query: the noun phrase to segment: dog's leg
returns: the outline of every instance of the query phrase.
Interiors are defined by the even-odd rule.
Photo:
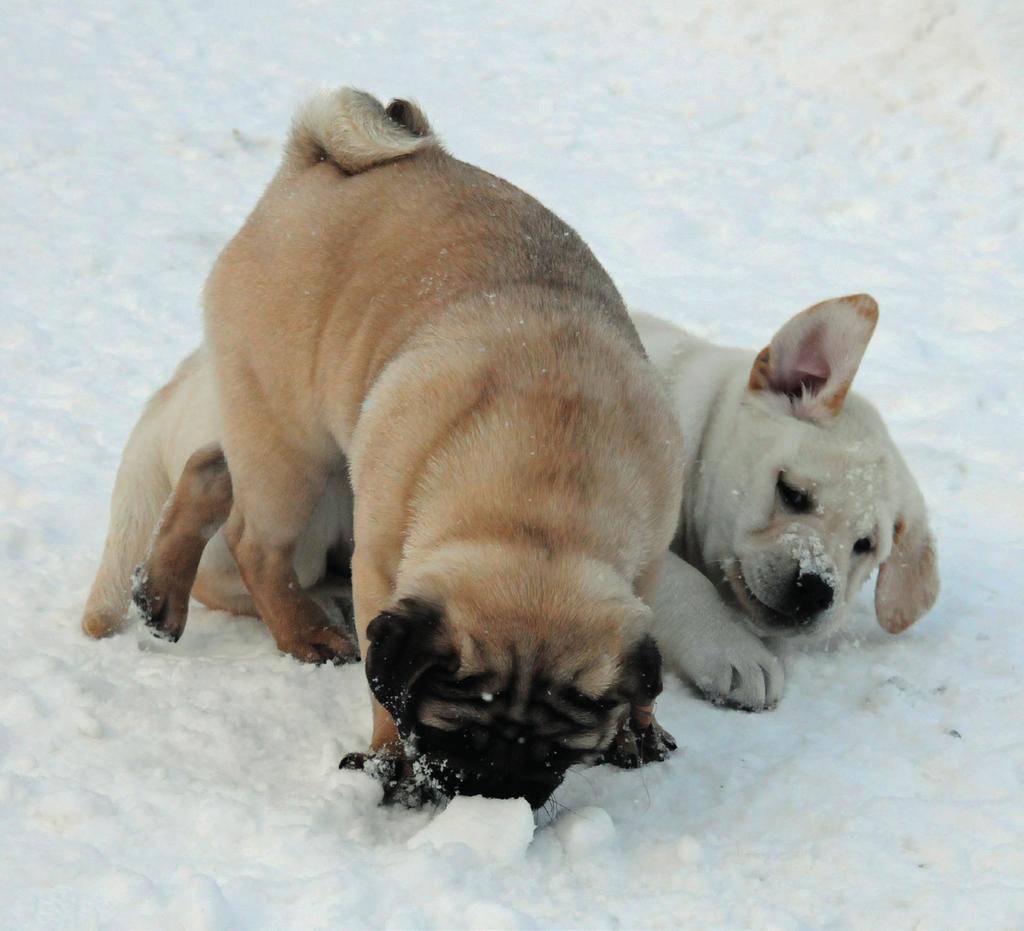
[[[359,659],[356,643],[348,633],[334,625],[327,610],[300,586],[293,564],[295,540],[290,534],[266,534],[262,521],[251,519],[236,499],[225,529],[225,536],[244,580],[250,590],[257,611],[270,630],[279,649],[307,662],[347,662]],[[265,492],[270,495],[287,495],[284,490]],[[300,526],[294,533],[302,532]]]
[[[220,443],[213,443],[195,452],[188,460],[167,504],[145,560],[136,570],[132,596],[142,617],[158,636],[174,641],[179,639],[185,628],[190,593],[208,607],[236,614],[257,615],[258,611],[250,593],[238,592],[215,571],[197,574],[205,547],[229,516],[233,502],[231,477]],[[347,577],[348,567],[340,565],[334,578],[323,578],[308,590],[309,595],[323,610],[337,629],[348,631],[355,638],[351,585]],[[347,561],[347,553],[338,552],[336,559]]]
[[[102,559],[83,613],[82,628],[90,637],[101,638],[116,633],[123,627],[130,602],[131,571],[143,558],[165,502],[171,491],[171,483],[160,455],[159,436],[159,416],[163,399],[158,395],[145,409],[126,446],[117,475],[112,498],[110,523]]]
[[[357,543],[352,559],[352,573],[356,628],[364,657],[369,648],[367,629],[371,621],[389,606],[393,586],[387,574],[367,553],[374,551],[361,542],[357,529]],[[373,728],[371,740],[371,753],[384,756],[401,754],[401,738],[396,724],[391,714],[371,695],[373,718]]]
[[[189,458],[166,506],[145,561],[136,569],[133,580],[132,598],[145,623],[160,637],[173,641],[180,639],[186,625],[189,599],[202,555],[207,543],[221,527],[229,515],[233,501],[231,478],[220,444],[214,443],[197,451]]]
[[[385,801],[397,799],[407,794],[410,801],[418,793],[413,789],[407,793],[401,788],[409,789],[414,775],[411,760],[407,758],[405,748],[395,720],[389,711],[376,699],[371,690],[372,732],[369,752],[355,752],[344,755],[340,768],[365,771],[379,780],[384,785]],[[388,604],[392,591],[392,585],[387,575],[367,554],[367,546],[358,542],[351,561],[356,626],[364,660],[370,647],[367,632],[368,625]],[[357,528],[357,541],[361,536]]]
[[[665,760],[671,752],[677,749],[677,743],[671,734],[660,725],[655,717],[655,704],[653,700],[633,703],[628,717],[623,723],[610,748],[603,757],[604,761],[625,768],[634,768],[650,762],[660,762]],[[634,588],[639,598],[653,608],[659,580],[663,572],[666,557],[650,564],[637,580]]]
[[[259,386],[253,386],[242,371],[221,378],[225,452],[230,468],[234,501],[223,533],[258,612],[270,630],[279,649],[307,662],[349,662],[359,655],[350,635],[332,625],[326,612],[301,586],[294,568],[295,546],[308,522],[330,476],[331,462],[297,447],[276,423],[272,411],[265,408]]]
[[[753,711],[759,711],[774,707],[782,696],[784,672],[781,661],[764,646],[759,638],[745,628],[722,599],[709,579],[676,555],[669,553],[653,600],[654,618],[652,632],[667,663],[713,702]]]

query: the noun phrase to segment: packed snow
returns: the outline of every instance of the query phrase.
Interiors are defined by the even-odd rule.
[[[534,834],[535,826],[534,816],[530,806],[524,799],[490,799],[477,796],[455,797],[423,828],[408,841],[408,849],[415,849],[427,845],[442,849],[453,844],[465,845],[483,860],[492,859],[504,863],[520,861],[526,853]]]
[[[1020,4],[985,0],[604,3],[238,3],[6,0],[1,32],[0,398],[0,928],[90,929],[751,927],[756,929],[1024,927],[1024,653],[1022,363],[1024,356],[1024,14]],[[197,608],[181,642],[167,645],[138,630],[98,644],[81,635],[77,621],[105,533],[108,500],[122,445],[144,401],[201,337],[199,294],[206,271],[271,177],[293,105],[313,86],[346,84],[418,99],[453,152],[528,189],[583,233],[631,303],[720,341],[760,349],[790,314],[828,296],[865,291],[879,299],[882,317],[856,386],[880,406],[931,504],[945,590],[932,614],[897,639],[877,628],[866,588],[845,633],[826,643],[788,645],[786,695],[777,710],[755,716],[708,706],[670,676],[658,716],[681,744],[669,762],[630,772],[601,768],[575,770],[535,820],[520,802],[459,799],[443,812],[379,806],[380,785],[337,762],[369,741],[369,705],[362,667],[313,668],[278,654],[262,624]]]

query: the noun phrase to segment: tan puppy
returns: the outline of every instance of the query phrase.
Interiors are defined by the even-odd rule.
[[[372,750],[391,753],[410,734],[446,791],[525,796],[536,806],[545,800],[571,763],[606,751],[632,707],[649,732],[649,708],[660,686],[660,659],[647,631],[655,579],[674,531],[682,487],[681,438],[661,385],[648,363],[614,285],[576,234],[523,192],[444,153],[418,110],[402,101],[387,108],[360,92],[345,90],[313,100],[298,113],[282,167],[248,220],[217,261],[206,287],[207,343],[234,498],[223,535],[259,612],[281,648],[304,659],[346,658],[354,648],[307,593],[296,571],[297,548],[347,458],[355,501],[352,565],[356,626],[375,700]],[[85,628],[99,635],[114,625],[98,600],[88,606]],[[186,603],[182,598],[164,612],[169,628],[181,629]],[[216,507],[194,539],[216,532]]]

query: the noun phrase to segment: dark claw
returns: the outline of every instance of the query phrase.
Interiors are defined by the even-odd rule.
[[[145,625],[150,628],[154,636],[158,638],[175,644],[180,639],[181,633],[173,630],[168,627],[166,623],[167,611],[167,606],[165,603],[154,616],[145,618]]]

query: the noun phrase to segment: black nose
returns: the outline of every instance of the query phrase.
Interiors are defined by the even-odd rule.
[[[834,593],[832,586],[819,575],[798,573],[791,584],[788,600],[791,613],[799,619],[809,619],[824,611],[830,607],[833,601]]]

